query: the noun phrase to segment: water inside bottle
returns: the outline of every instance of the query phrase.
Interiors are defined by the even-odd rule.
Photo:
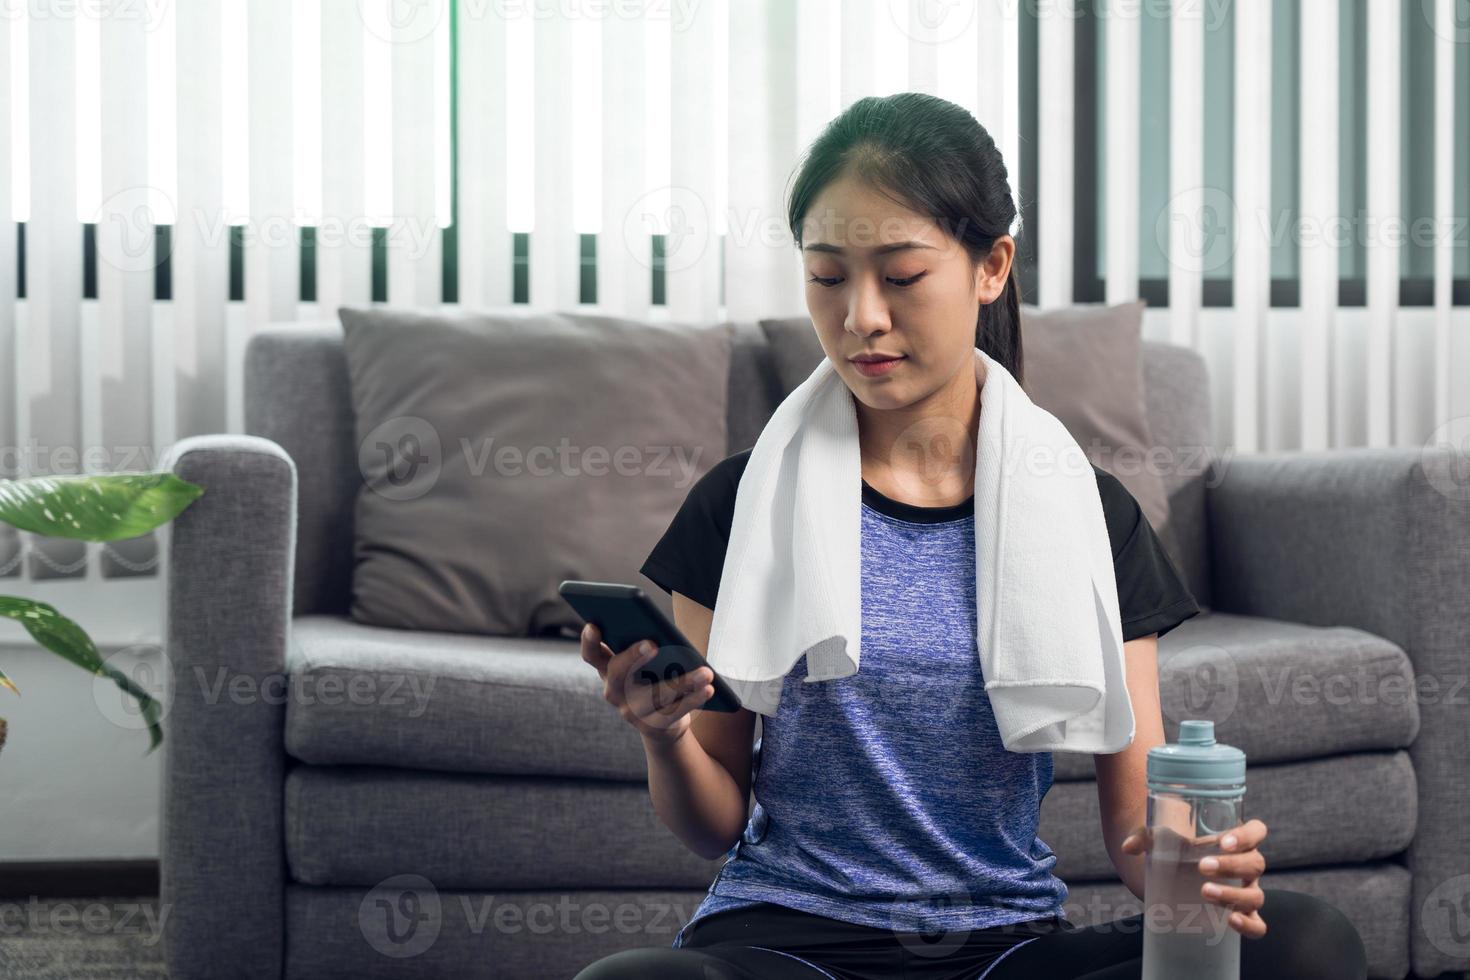
[[[1144,931],[1143,980],[1238,980],[1240,934],[1227,923],[1231,909],[1205,898],[1201,892],[1204,882],[1213,880],[1227,886],[1241,886],[1241,879],[1208,878],[1199,871],[1198,862],[1203,857],[1222,853],[1219,844],[1223,831],[1201,834],[1195,800],[1179,797],[1157,796],[1150,798],[1152,845],[1146,859]]]

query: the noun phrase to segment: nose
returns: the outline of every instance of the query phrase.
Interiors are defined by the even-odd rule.
[[[857,277],[854,281],[854,288],[850,291],[849,310],[843,327],[858,338],[864,338],[890,330],[889,315],[880,288],[867,277]]]

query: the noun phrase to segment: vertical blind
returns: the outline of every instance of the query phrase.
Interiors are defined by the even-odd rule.
[[[1146,336],[1198,348],[1210,363],[1218,445],[1230,452],[1425,443],[1470,413],[1470,230],[1470,27],[1455,0],[1312,0],[1213,4],[1101,0],[930,5],[868,0],[748,0],[551,7],[472,0],[192,0],[178,4],[77,4],[29,0],[0,23],[0,352],[0,476],[153,468],[163,448],[184,435],[240,429],[240,358],[249,336],[267,323],[328,318],[340,304],[533,306],[695,322],[804,313],[801,267],[785,224],[784,193],[805,146],[854,99],[906,90],[934,92],[970,109],[1001,147],[1019,210],[1017,261],[1026,301],[1046,306],[1147,299]],[[93,579],[153,574],[158,555],[152,538],[98,548],[0,531],[0,576]]]

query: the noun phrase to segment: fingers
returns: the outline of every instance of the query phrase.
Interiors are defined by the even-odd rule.
[[[704,667],[687,675],[654,684],[633,683],[626,688],[627,696],[621,709],[627,718],[653,729],[670,729],[691,712],[699,707],[713,695],[712,672]]]
[[[1226,851],[1245,851],[1256,847],[1267,837],[1267,826],[1260,819],[1253,819],[1226,832],[1221,839],[1221,850]]]
[[[1265,925],[1258,913],[1264,903],[1264,893],[1258,886],[1238,887],[1208,881],[1201,889],[1202,896],[1208,901],[1230,910],[1229,923],[1244,935],[1261,936],[1265,931]]]
[[[1146,853],[1151,847],[1151,835],[1148,826],[1144,825],[1135,828],[1127,835],[1121,845],[1124,852],[1130,854]]]
[[[620,705],[628,701],[638,689],[647,686],[645,682],[650,682],[657,679],[651,672],[641,670],[656,657],[658,649],[656,644],[646,640],[633,643],[612,657],[605,677],[607,700],[616,705]]]
[[[1266,868],[1265,856],[1257,849],[1243,854],[1222,854],[1208,856],[1199,860],[1199,871],[1207,878],[1230,879],[1238,878],[1249,884],[1262,876]]]
[[[592,623],[586,623],[581,634],[581,653],[582,659],[596,668],[605,679],[608,666],[612,658],[612,652],[601,640],[600,631]]]

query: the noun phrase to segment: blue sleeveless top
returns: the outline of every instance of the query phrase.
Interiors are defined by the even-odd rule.
[[[964,930],[1062,916],[1068,888],[1052,871],[1057,857],[1037,835],[1040,804],[1053,782],[1052,753],[1011,753],[1001,743],[976,649],[977,634],[973,500],[949,507],[919,507],[884,497],[864,481],[861,517],[861,670],[850,677],[807,684],[805,658],[799,659],[785,678],[778,714],[761,718],[762,732],[754,754],[753,813],[698,908],[672,944],[680,947],[691,924],[713,913],[766,901],[843,921],[896,931]],[[1166,630],[1199,611],[1130,496],[1112,476],[1098,475],[1116,548],[1127,538],[1125,565],[1137,570],[1145,553],[1163,569],[1150,588],[1131,589],[1123,608],[1126,639]],[[699,508],[724,506],[707,486],[687,508],[642,568],[658,586],[712,603],[717,582],[700,587],[698,573],[674,556],[710,529]],[[728,492],[744,466],[722,465]],[[728,541],[729,514],[713,522]]]

